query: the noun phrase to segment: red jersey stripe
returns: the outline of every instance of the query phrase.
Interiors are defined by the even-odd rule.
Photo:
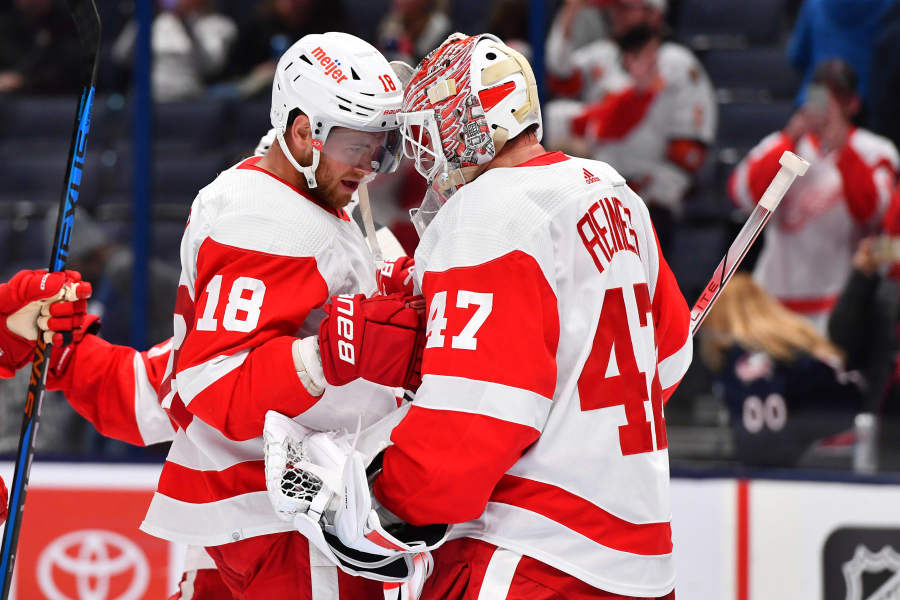
[[[642,555],[659,555],[672,553],[671,525],[667,522],[635,524],[615,516],[592,503],[572,493],[552,485],[507,474],[500,480],[491,497],[491,501],[511,505],[540,514],[602,545],[619,551]]]
[[[779,298],[779,301],[787,308],[792,311],[799,313],[817,313],[830,311],[834,306],[838,299],[838,295],[832,295],[819,298]]]
[[[264,460],[253,460],[240,463],[220,471],[204,470],[196,470],[168,461],[164,465],[160,478],[157,492],[176,500],[192,503],[206,503],[224,500],[246,493],[266,491]]]

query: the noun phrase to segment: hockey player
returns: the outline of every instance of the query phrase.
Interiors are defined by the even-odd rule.
[[[664,39],[665,0],[612,0],[607,9],[611,24],[611,39],[600,40],[576,50],[572,47],[567,20],[578,11],[580,2],[566,2],[547,39],[547,67],[559,91],[578,100],[558,100],[547,103],[548,142],[555,147],[572,148],[573,136],[596,159],[614,165],[647,203],[665,255],[670,246],[675,225],[683,210],[683,201],[691,185],[693,174],[703,165],[707,147],[714,139],[717,114],[714,90],[700,62],[686,47]]]
[[[87,299],[91,293],[90,283],[81,281],[81,275],[75,271],[50,272],[38,270],[24,270],[18,272],[6,283],[0,284],[0,378],[14,377],[16,371],[31,362],[39,333],[44,330],[44,341],[58,344],[62,341],[64,332],[70,332],[81,325],[86,313]],[[8,495],[4,482],[0,478],[0,524],[4,523],[7,516]]]
[[[384,509],[412,525],[456,523],[450,541],[434,552],[435,572],[425,585],[423,598],[444,599],[489,597],[517,599],[674,598],[667,445],[663,405],[692,360],[688,308],[660,251],[645,204],[608,164],[545,152],[540,144],[542,124],[534,76],[526,60],[490,34],[468,37],[456,33],[421,63],[405,91],[401,122],[405,151],[429,183],[429,191],[414,219],[422,237],[416,253],[416,278],[427,300],[428,321],[422,384],[407,414],[393,431],[373,493]]]
[[[812,163],[809,172],[789,190],[765,235],[765,243],[754,271],[755,280],[788,308],[810,318],[823,334],[827,319],[850,272],[854,248],[860,238],[874,230],[889,204],[898,168],[898,153],[890,141],[867,130],[853,126],[852,119],[860,107],[855,74],[846,62],[836,59],[822,63],[817,69],[806,102],[781,131],[767,135],[737,166],[729,182],[729,192],[736,206],[748,211],[752,209],[779,167],[778,160],[784,150],[792,150]]]
[[[308,542],[277,517],[265,493],[261,432],[265,412],[271,408],[316,427],[357,427],[397,407],[390,389],[350,384],[355,393],[329,394],[333,387],[361,377],[377,383],[411,387],[418,313],[395,296],[367,302],[361,295],[336,301],[342,318],[325,321],[322,306],[331,295],[375,292],[375,264],[360,232],[343,210],[359,185],[374,174],[392,171],[400,155],[396,117],[402,98],[399,82],[385,59],[367,43],[347,34],[331,33],[303,37],[279,61],[273,86],[272,121],[278,139],[264,155],[240,162],[198,193],[181,246],[182,276],[176,305],[172,359],[159,395],[179,426],[142,530],[167,539],[206,547],[235,597],[253,598],[286,593],[305,599],[320,595],[360,598],[382,594],[380,585],[340,574],[309,547]],[[317,343],[316,330],[325,336]]]

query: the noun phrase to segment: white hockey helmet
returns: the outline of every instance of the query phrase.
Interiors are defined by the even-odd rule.
[[[542,122],[536,83],[531,67],[523,56],[489,33],[469,37],[458,33],[452,35],[420,63],[405,90],[400,125],[404,140],[404,154],[414,161],[416,169],[429,182],[430,193],[413,219],[420,234],[432,215],[454,191],[477,176],[483,166],[499,153],[506,141],[535,125],[538,141],[542,135]]]
[[[400,156],[400,140],[397,117],[402,103],[402,87],[387,60],[370,44],[352,35],[339,32],[305,35],[289,48],[279,60],[274,77],[270,118],[278,141],[284,153],[293,166],[304,175],[310,188],[317,187],[315,173],[322,151],[346,164],[358,165],[375,173],[391,172],[396,169]],[[312,165],[300,166],[288,150],[284,137],[290,115],[297,108],[309,118],[313,140]],[[341,128],[342,140],[328,139],[334,128]],[[363,132],[357,139],[353,139],[352,132]],[[384,132],[383,136],[370,135]]]

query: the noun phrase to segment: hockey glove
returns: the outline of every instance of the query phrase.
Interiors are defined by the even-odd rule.
[[[269,411],[266,416],[264,431],[266,484],[270,499],[277,514],[284,520],[292,521],[295,529],[305,536],[334,564],[349,574],[391,583],[408,583],[409,597],[416,597],[431,569],[430,551],[445,542],[449,529],[447,525],[416,527],[400,522],[384,523],[373,504],[367,479],[366,462],[370,468],[379,466],[351,444],[348,436],[332,432],[315,432],[277,412]]]
[[[51,354],[49,369],[52,376],[57,377],[62,377],[79,343],[83,340],[86,335],[95,334],[99,331],[101,325],[99,316],[92,314],[86,314],[78,328],[72,331],[71,340],[64,341],[58,338],[64,337],[58,334],[54,337],[54,343]]]
[[[53,272],[24,270],[18,273],[7,283],[0,286],[0,367],[14,371],[30,361],[40,329],[43,333],[45,342],[61,343],[63,337],[61,333],[69,333],[81,326],[86,312],[87,304],[85,299],[91,295],[91,285],[81,281],[81,275],[75,271]]]
[[[424,299],[397,294],[367,298],[363,294],[335,296],[325,308],[327,315],[320,325],[318,338],[322,367],[326,381],[331,385],[340,386],[359,378],[390,387],[401,387],[414,391],[421,383],[421,364],[425,341],[424,322]]]
[[[397,293],[411,296],[414,292],[413,274],[414,268],[414,259],[407,256],[402,256],[395,259],[389,260],[385,260],[381,269],[376,273],[376,277],[379,291],[385,295]]]

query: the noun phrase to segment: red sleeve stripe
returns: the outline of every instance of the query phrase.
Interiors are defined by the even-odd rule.
[[[158,485],[157,492],[175,500],[196,504],[214,502],[228,499],[241,494],[266,490],[264,466],[264,460],[254,460],[239,463],[229,468],[217,471],[209,470],[196,470],[168,461],[164,465]]]
[[[242,365],[245,361],[249,353],[249,349],[243,349],[230,356],[222,355],[195,366],[183,369],[177,374],[176,379],[177,390],[185,405],[189,406],[192,400],[203,391]]]
[[[133,359],[134,367],[134,404],[135,418],[139,433],[144,445],[148,445],[171,440],[175,432],[170,419],[159,403],[157,392],[149,379],[145,365],[143,356],[136,352]]]
[[[506,385],[451,376],[425,375],[414,405],[423,408],[481,415],[533,428],[539,432],[543,430],[553,402],[541,395],[531,391]]]
[[[682,347],[677,351],[659,362],[658,369],[661,387],[665,389],[676,385],[683,377],[690,365],[692,360],[693,344],[692,338],[688,338]]]
[[[666,555],[672,552],[671,526],[669,522],[636,524],[617,517],[585,499],[554,485],[506,474],[503,477],[491,496],[491,502],[506,504],[537,513],[562,525],[601,545],[618,551],[647,556]]]

